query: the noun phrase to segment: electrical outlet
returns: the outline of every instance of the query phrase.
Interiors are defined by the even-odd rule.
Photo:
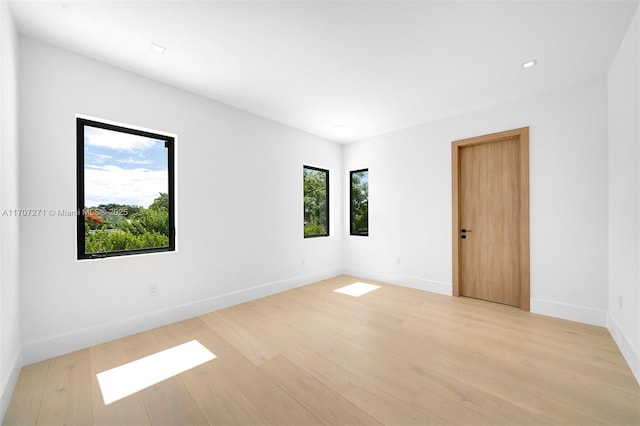
[[[401,257],[397,256],[399,257],[396,257],[396,264],[400,265],[401,263]]]
[[[301,260],[301,263],[303,266],[306,265],[306,259],[304,256]]]
[[[619,307],[622,311],[623,305],[623,300],[621,295],[619,295]]]
[[[149,288],[149,295],[152,296],[157,296],[159,293],[159,289],[158,285],[151,285]]]

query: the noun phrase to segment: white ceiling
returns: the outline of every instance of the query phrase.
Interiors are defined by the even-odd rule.
[[[359,140],[534,93],[605,75],[636,9],[638,1],[509,1],[388,1],[254,1],[12,1],[11,7],[20,32],[199,94],[337,142]],[[168,48],[164,54],[153,53],[149,47],[152,41]],[[520,64],[535,57],[538,66],[523,71]]]

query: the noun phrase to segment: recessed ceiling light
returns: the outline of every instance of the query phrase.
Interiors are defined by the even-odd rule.
[[[537,60],[533,59],[522,63],[522,68],[525,69],[530,68],[536,65],[537,64]]]
[[[151,42],[150,45],[150,49],[155,52],[159,54],[161,54],[165,52],[166,50],[166,48],[153,42]]]
[[[345,128],[344,124],[337,124],[336,126],[335,124],[335,129],[338,130],[344,130]]]

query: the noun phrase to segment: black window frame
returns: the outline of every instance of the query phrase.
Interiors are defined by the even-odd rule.
[[[367,193],[367,231],[363,233],[364,232],[357,232],[354,228],[354,207],[353,198],[354,200],[353,191],[353,175],[357,173],[367,172],[367,178],[369,170],[367,167],[363,169],[353,170],[349,172],[349,201],[350,215],[349,213],[350,235],[353,236],[369,236],[368,227],[368,190]],[[368,181],[367,186],[368,188]]]
[[[318,167],[306,165],[303,165],[303,235],[305,239],[309,238],[328,237],[330,236],[330,174],[329,170]],[[326,220],[326,233],[322,234],[314,234],[306,235],[304,232],[304,215],[305,211],[304,196],[304,173],[305,169],[322,172],[325,173],[326,177],[325,181],[326,187],[326,193],[325,214]]]
[[[175,239],[175,137],[164,134],[151,132],[95,120],[81,117],[76,117],[77,156],[76,160],[77,202],[77,260],[94,259],[144,254],[175,251],[176,244]],[[169,242],[168,246],[94,253],[86,253],[85,226],[84,158],[84,126],[89,126],[124,133],[151,138],[164,141],[167,149],[168,197],[169,210],[168,215],[168,234]]]

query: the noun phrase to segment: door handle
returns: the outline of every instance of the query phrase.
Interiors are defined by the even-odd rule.
[[[470,229],[468,229],[462,228],[461,231],[462,233],[471,232],[473,231]]]

